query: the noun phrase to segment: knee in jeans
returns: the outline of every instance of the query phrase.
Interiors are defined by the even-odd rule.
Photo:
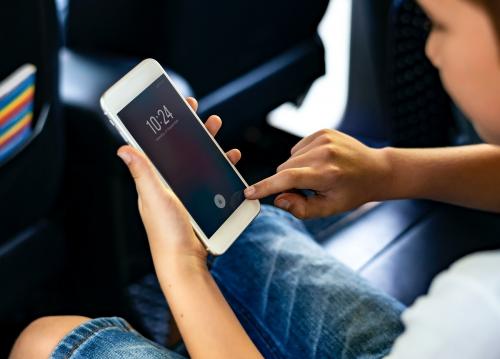
[[[262,219],[267,219],[272,218],[273,220],[282,221],[284,220],[294,227],[299,230],[304,231],[305,229],[303,222],[290,213],[274,206],[268,205],[261,205],[261,212],[259,216]]]
[[[22,358],[26,359],[33,358],[48,358],[57,345],[67,334],[80,325],[89,320],[89,318],[76,316],[53,316],[51,317],[43,317],[34,321],[24,329],[16,341],[9,358],[14,359]]]
[[[261,210],[259,216],[260,217],[268,217],[268,216],[276,218],[282,218],[288,219],[292,221],[300,221],[288,212],[276,207],[271,205],[264,204],[262,205],[261,206]]]

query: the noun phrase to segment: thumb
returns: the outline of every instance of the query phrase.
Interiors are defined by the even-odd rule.
[[[307,197],[303,195],[295,193],[283,193],[276,197],[275,202],[274,200],[276,206],[289,212],[296,217],[300,219],[307,219],[324,217],[330,215],[329,211],[330,209],[326,198],[325,198],[319,194],[313,196]]]
[[[127,166],[135,182],[138,193],[142,201],[146,201],[153,200],[159,197],[157,192],[161,191],[164,192],[164,188],[153,166],[145,154],[127,145],[128,146],[123,146],[119,149],[117,154]]]
[[[274,202],[276,206],[291,213],[296,217],[301,219],[305,219],[307,202],[307,198],[305,196],[295,193],[287,193],[289,192],[278,195]]]

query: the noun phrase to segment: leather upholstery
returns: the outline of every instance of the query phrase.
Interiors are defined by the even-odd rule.
[[[155,58],[168,68],[172,68],[188,81],[199,98],[205,96],[233,80],[242,76],[298,44],[314,37],[318,25],[327,7],[328,0],[319,0],[312,2],[307,0],[243,1],[214,0],[209,2],[202,0],[167,0],[122,0],[119,7],[114,0],[71,0],[69,7],[67,30],[67,46],[74,50],[117,57]],[[95,22],[95,14],[99,14],[100,21]]]
[[[59,44],[54,6],[46,6],[45,1],[28,0],[0,4],[0,39],[3,49],[0,64],[0,80],[7,76],[23,64],[31,62],[38,68],[35,94],[35,121],[44,116],[44,109],[50,110],[43,132],[32,143],[15,157],[0,167],[0,214],[2,218],[2,237],[0,243],[13,234],[46,215],[54,206],[59,191],[63,158],[62,129],[59,114],[59,103],[57,93],[58,76],[57,53]],[[26,203],[31,205],[26,209]],[[27,7],[33,11],[26,11]]]
[[[20,316],[23,312],[23,303],[28,300],[27,294],[42,284],[62,267],[63,263],[64,244],[62,238],[62,225],[60,221],[60,201],[64,155],[63,128],[60,115],[60,105],[58,95],[58,69],[59,31],[54,2],[41,0],[20,0],[0,3],[0,42],[2,46],[2,55],[0,61],[0,80],[25,63],[33,63],[37,68],[34,121],[39,124],[44,123],[42,131],[24,148],[0,167],[0,284],[4,295],[0,296],[0,323],[6,314]],[[13,306],[19,311],[13,314]]]
[[[438,72],[427,58],[425,52],[425,46],[430,27],[430,21],[417,4],[413,1],[396,1],[390,14],[390,24],[388,58],[389,87],[388,110],[390,129],[391,144],[398,147],[427,147],[444,146],[452,144],[455,124],[452,111],[452,104],[441,83]]]
[[[408,306],[419,296],[426,293],[433,278],[440,272],[446,269],[455,261],[468,254],[483,250],[500,249],[500,215],[492,214],[428,201],[410,200],[401,200],[381,203],[367,209],[361,209],[348,215],[326,230],[323,245],[328,252],[355,270],[375,285],[397,298]]]
[[[361,274],[406,304],[411,304],[417,296],[426,292],[433,278],[440,272],[446,269],[455,261],[469,254],[480,251],[500,249],[500,215],[487,213],[442,204],[432,203],[431,211],[395,238],[385,250],[378,253],[374,259],[366,263],[361,270]]]

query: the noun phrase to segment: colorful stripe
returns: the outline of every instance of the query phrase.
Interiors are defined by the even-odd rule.
[[[26,106],[14,116],[2,125],[0,125],[0,137],[14,125],[25,117],[27,113],[33,112],[33,104],[31,103]]]
[[[2,126],[9,120],[11,116],[15,116],[16,113],[22,110],[22,108],[32,102],[34,98],[34,85],[31,85],[23,92],[13,101],[8,105],[4,108],[0,110],[0,126]]]
[[[32,128],[35,91],[35,83],[36,75],[27,64],[15,72],[3,82],[0,84],[2,95],[0,98],[0,162],[12,155],[28,141],[32,133]]]
[[[31,112],[30,112],[20,121],[12,127],[2,135],[0,137],[0,147],[1,147],[9,143],[9,141],[13,140],[16,136],[17,135],[25,129],[25,128],[30,126],[33,116]]]
[[[35,74],[32,74],[24,80],[18,84],[15,88],[4,96],[0,98],[0,109],[5,107],[22,93],[29,87],[35,84],[35,78],[36,78]]]
[[[19,135],[15,137],[5,146],[1,148],[0,149],[0,161],[2,161],[7,158],[26,142],[29,138],[31,136],[32,130],[30,127],[25,127],[19,134]]]

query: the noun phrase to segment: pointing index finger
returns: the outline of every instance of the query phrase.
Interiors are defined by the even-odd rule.
[[[275,194],[280,193],[294,189],[301,189],[307,187],[305,180],[304,169],[288,169],[290,170],[285,170],[263,180],[251,186],[245,190],[245,196],[249,199],[260,199]]]

